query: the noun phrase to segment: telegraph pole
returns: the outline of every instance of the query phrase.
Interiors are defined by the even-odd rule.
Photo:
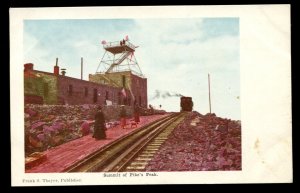
[[[211,101],[210,88],[210,74],[208,74],[208,80],[209,94],[209,108],[211,114]]]

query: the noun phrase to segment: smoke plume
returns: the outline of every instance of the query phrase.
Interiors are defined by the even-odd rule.
[[[152,100],[161,98],[166,99],[164,98],[175,97],[182,97],[183,95],[179,93],[166,91],[155,90],[155,93],[153,98],[152,99]]]

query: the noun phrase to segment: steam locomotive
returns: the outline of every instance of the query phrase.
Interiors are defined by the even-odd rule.
[[[192,97],[187,97],[183,96],[180,98],[181,100],[180,104],[181,108],[181,112],[184,111],[192,111],[193,109],[193,104]]]

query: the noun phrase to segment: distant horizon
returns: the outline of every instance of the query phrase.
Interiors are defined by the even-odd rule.
[[[101,41],[118,41],[128,35],[131,42],[139,47],[135,51],[136,58],[148,82],[148,103],[157,108],[160,104],[168,112],[180,112],[180,97],[171,95],[176,94],[193,97],[194,110],[204,115],[209,112],[207,73],[211,75],[211,90],[212,112],[221,117],[237,120],[241,119],[240,110],[240,79],[239,48],[239,18],[204,18],[202,19],[115,19],[73,20],[24,20],[24,63],[34,63],[34,69],[47,72],[52,72],[55,62],[55,58],[59,58],[58,65],[62,68],[66,68],[66,76],[80,79],[80,57],[84,59],[83,80],[88,80],[88,74],[94,74],[104,52]],[[157,91],[164,93],[172,93],[156,97]]]

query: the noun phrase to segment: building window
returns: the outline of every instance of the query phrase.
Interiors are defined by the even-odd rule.
[[[107,90],[105,93],[105,99],[108,100],[109,100],[109,92]]]
[[[68,92],[69,96],[72,96],[73,94],[73,87],[74,86],[70,85],[68,87]]]
[[[85,97],[89,96],[88,95],[88,89],[89,88],[85,87],[84,94]]]
[[[126,82],[126,78],[125,75],[122,75],[122,84],[125,89]]]
[[[44,83],[43,87],[44,85],[44,96],[47,97],[49,92],[48,83]]]
[[[143,106],[141,105],[142,103],[141,96],[139,96],[139,106]]]

